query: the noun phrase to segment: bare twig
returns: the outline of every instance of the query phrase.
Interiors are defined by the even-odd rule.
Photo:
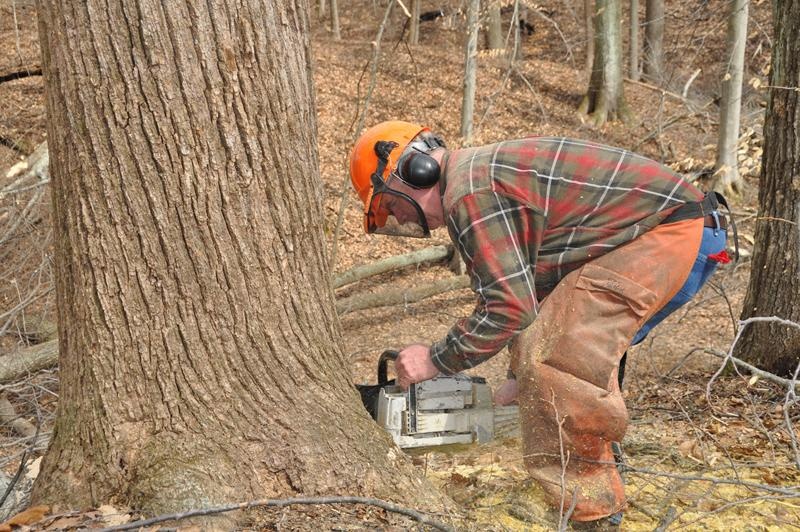
[[[657,86],[641,81],[635,80],[628,78],[624,78],[624,81],[633,84],[661,93],[662,95],[669,96],[682,102],[686,102],[686,98],[676,93],[669,91]]]
[[[548,403],[553,407],[554,414],[558,429],[559,451],[561,464],[560,483],[560,497],[559,520],[558,528],[559,532],[566,531],[569,518],[577,502],[577,492],[573,493],[572,498],[569,515],[565,515],[566,489],[566,472],[569,461],[569,450],[565,454],[563,438],[563,425],[566,420],[566,416],[563,418],[559,418],[558,411],[555,401],[555,393],[551,388],[551,399]]]
[[[356,504],[374,506],[393,513],[397,513],[414,519],[420,523],[442,531],[451,532],[453,528],[445,524],[431,519],[419,511],[402,507],[392,503],[373,498],[349,496],[339,497],[317,497],[261,500],[232,504],[210,508],[200,509],[177,513],[162,515],[148,519],[136,521],[101,529],[102,532],[113,532],[143,528],[155,524],[170,521],[176,521],[193,517],[205,516],[246,509],[261,507],[276,507],[281,508],[294,505]]]
[[[665,532],[668,528],[671,523],[677,518],[678,514],[674,506],[670,506],[664,516],[662,517],[654,531],[655,532]]]
[[[539,94],[538,93],[529,81],[515,65],[514,70],[515,72],[526,85],[533,94],[542,115],[544,123],[548,123],[549,119],[544,106],[543,105]]]
[[[381,40],[394,4],[396,0],[389,0],[380,26],[373,44],[373,55],[371,61],[371,70],[369,86],[365,98],[356,129],[355,129],[353,140],[354,142],[363,129],[373,92],[376,84],[378,64],[380,58]],[[349,202],[349,187],[348,185],[349,175],[346,171],[342,186],[342,191],[340,197],[340,205],[335,230],[334,228],[332,247],[329,262],[331,270],[334,268],[338,251],[338,236],[345,212]]]
[[[627,466],[625,471],[646,475],[652,475],[669,478],[692,481],[703,482],[708,482],[715,485],[735,485],[758,490],[792,496],[796,497],[800,497],[800,486],[781,487],[762,484],[747,481],[695,475],[685,475],[654,470],[650,469]]]
[[[494,104],[495,99],[503,91],[510,76],[515,67],[515,63],[520,44],[519,40],[520,34],[518,30],[519,18],[519,0],[515,0],[514,4],[514,8],[511,19],[509,31],[516,28],[513,48],[509,58],[509,63],[505,73],[497,89],[490,97],[482,115],[474,129],[479,130]]]
[[[788,432],[790,436],[791,444],[797,468],[800,469],[800,453],[798,449],[797,437],[794,431],[793,424],[789,414],[790,407],[794,405],[798,400],[795,389],[798,379],[798,374],[800,374],[800,362],[798,365],[793,375],[793,378],[791,384],[788,388],[784,405],[784,416]]]
[[[686,100],[687,96],[689,88],[698,75],[700,74],[701,70],[699,67],[690,77],[685,84],[683,88],[681,96]]]
[[[533,7],[532,11],[533,10],[535,14],[552,25],[560,37],[565,46],[570,63],[574,68],[574,56],[571,48],[566,38],[560,28],[556,22],[541,11],[541,8]]]
[[[24,470],[27,460],[28,452],[24,451],[20,463],[16,472],[14,476],[9,483],[4,493],[0,499],[0,508],[3,505],[13,490],[21,475]]]
[[[713,383],[719,376],[729,362],[740,365],[761,376],[770,380],[776,381],[787,386],[791,386],[792,391],[796,385],[797,379],[790,381],[766,372],[744,362],[740,361],[734,361],[733,352],[743,332],[749,324],[760,322],[772,322],[800,329],[800,324],[774,316],[772,317],[752,317],[739,322],[739,328],[727,354],[724,358],[723,362],[708,382],[706,388],[706,398],[709,404],[711,404],[710,396]]]

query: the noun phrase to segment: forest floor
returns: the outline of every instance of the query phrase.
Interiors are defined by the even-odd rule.
[[[755,82],[745,86],[740,164],[748,186],[734,204],[744,256],[738,265],[724,267],[695,300],[656,329],[644,343],[630,351],[624,393],[632,420],[624,443],[629,469],[625,477],[629,502],[622,530],[684,529],[695,530],[779,530],[800,528],[800,501],[795,497],[800,477],[784,417],[791,417],[798,431],[798,409],[785,414],[786,389],[770,381],[727,373],[714,381],[708,402],[705,389],[721,361],[708,351],[727,352],[733,340],[749,273],[754,228],[764,95]],[[628,123],[612,122],[595,129],[575,111],[585,90],[585,35],[578,3],[545,0],[539,4],[549,17],[530,15],[536,31],[522,40],[522,55],[511,72],[503,55],[480,52],[474,145],[530,135],[560,135],[585,138],[634,150],[673,166],[693,178],[713,164],[716,140],[718,82],[725,60],[725,1],[717,0],[668,3],[664,91],[651,84],[625,82],[626,98],[635,115]],[[369,63],[385,2],[356,0],[341,3],[342,41],[334,41],[325,21],[312,12],[312,44],[317,101],[320,172],[324,186],[325,232],[330,250],[335,236],[338,240],[334,274],[360,264],[449,241],[443,229],[425,241],[364,236],[359,206],[352,192],[341,228],[337,231],[337,215],[347,180],[347,159],[370,82]],[[420,45],[410,47],[403,42],[403,12],[395,8],[383,38],[376,82],[363,122],[367,126],[391,118],[425,123],[445,137],[452,148],[459,145],[463,63],[463,22],[454,0],[423,1],[423,11],[443,6],[449,15],[421,25]],[[414,453],[413,460],[462,507],[470,530],[547,530],[559,526],[543,503],[539,489],[526,479],[519,437],[512,436],[479,446]],[[0,355],[45,337],[29,333],[55,321],[50,252],[49,197],[45,194],[0,198],[0,232],[30,203],[33,214],[11,240],[0,244],[0,317],[34,293],[35,297],[0,339]],[[377,357],[385,349],[440,339],[457,318],[469,314],[475,301],[470,291],[461,289],[415,303],[352,312],[341,317],[345,353],[356,383],[374,382]],[[0,190],[7,171],[46,138],[42,77],[36,75],[0,84]],[[0,75],[41,68],[34,2],[13,0],[0,3]],[[41,435],[49,434],[57,401],[57,371],[45,371],[3,390],[22,417],[41,424]],[[765,85],[771,40],[769,2],[751,2],[746,79]],[[337,290],[337,297],[412,286],[454,275],[445,265],[431,264],[383,274]],[[6,426],[0,429],[0,466],[12,476],[28,444]],[[496,387],[504,378],[509,355],[504,351],[472,372]],[[300,524],[282,512],[262,514],[259,521],[264,527],[289,530]],[[362,528],[382,528],[381,521],[365,521]],[[682,96],[686,83],[698,68],[702,70]],[[313,522],[313,512],[302,510],[295,514]],[[39,445],[30,460],[43,451]]]

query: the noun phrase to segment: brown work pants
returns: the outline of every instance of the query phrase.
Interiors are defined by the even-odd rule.
[[[578,521],[595,520],[624,509],[625,501],[623,484],[614,462],[610,442],[622,440],[627,428],[628,415],[617,381],[620,358],[641,326],[675,295],[687,278],[698,253],[704,220],[694,219],[659,226],[621,247],[588,263],[567,275],[546,299],[534,323],[519,336],[512,347],[512,368],[518,380],[525,464],[531,476],[543,487],[549,502],[565,513],[575,500],[571,519]]]

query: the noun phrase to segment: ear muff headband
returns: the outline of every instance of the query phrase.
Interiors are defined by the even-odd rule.
[[[424,189],[434,186],[440,180],[440,167],[437,161],[427,153],[415,149],[401,156],[397,163],[395,171],[399,178],[413,188]],[[390,153],[400,145],[393,141],[377,141],[374,146],[374,150],[378,159],[378,163],[375,174],[381,179],[388,162]],[[424,138],[426,144],[432,149],[440,147],[444,144],[437,138],[431,136]]]

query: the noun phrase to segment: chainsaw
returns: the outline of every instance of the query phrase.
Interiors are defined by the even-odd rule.
[[[365,407],[373,419],[390,434],[396,444],[401,448],[432,447],[453,444],[483,443],[500,434],[508,434],[517,427],[518,406],[494,407],[492,400],[492,390],[483,378],[463,374],[443,375],[410,386],[407,390],[403,390],[392,380],[387,380],[387,363],[397,359],[398,352],[389,350],[381,354],[378,363],[378,385],[357,385]]]

